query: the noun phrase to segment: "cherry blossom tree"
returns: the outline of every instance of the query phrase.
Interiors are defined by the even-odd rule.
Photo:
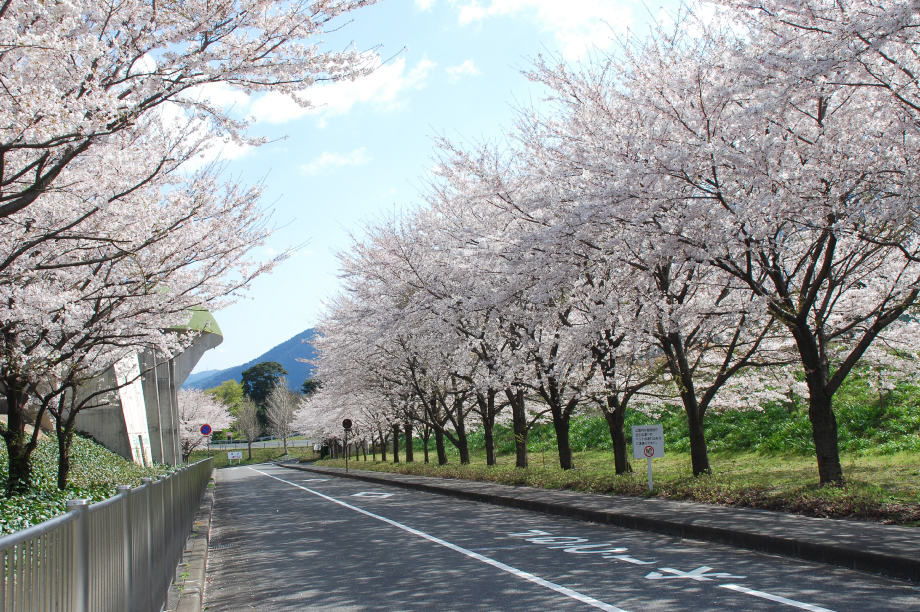
[[[855,3],[852,10],[815,4],[830,31],[847,35],[854,48],[837,58],[825,55],[826,32],[805,33],[808,27],[778,25],[783,16],[760,21],[748,46],[738,45],[727,31],[709,33],[679,60],[669,60],[667,73],[658,72],[654,87],[646,87],[643,99],[660,108],[660,136],[649,135],[660,149],[653,158],[659,180],[651,180],[657,202],[680,207],[679,221],[668,231],[718,268],[740,280],[792,336],[809,391],[809,408],[821,484],[842,484],[833,396],[881,333],[914,306],[920,293],[913,166],[918,138],[909,100],[910,85],[901,96],[877,82],[870,87],[865,80],[875,74],[883,80],[901,73],[902,62],[915,61],[905,46],[915,30],[903,27],[893,41],[885,38],[861,47],[865,31],[855,15],[869,16],[869,4]],[[905,3],[891,14],[892,24],[904,18]],[[790,35],[799,38],[793,45],[805,55],[789,54]],[[874,11],[877,26],[890,19]]]
[[[174,355],[192,340],[191,336],[168,331],[187,323],[191,308],[204,304],[218,309],[255,276],[271,269],[275,262],[254,263],[247,258],[248,251],[269,235],[259,203],[260,188],[243,189],[232,184],[220,185],[216,171],[209,169],[163,195],[158,184],[146,185],[120,200],[122,215],[110,217],[111,224],[96,228],[95,233],[60,242],[46,241],[30,255],[38,264],[12,282],[0,285],[3,294],[0,378],[6,395],[9,423],[0,430],[10,455],[9,493],[28,489],[31,471],[29,458],[38,438],[24,436],[26,421],[41,422],[50,404],[45,399],[59,396],[78,384],[96,379],[127,354],[149,349],[160,355]],[[53,414],[63,425],[59,442],[67,443],[77,412],[87,405],[81,401]],[[60,262],[83,257],[84,265],[65,265]],[[71,254],[52,251],[58,246]]]
[[[277,384],[266,399],[266,414],[270,430],[273,435],[282,439],[284,447],[284,454],[287,455],[287,439],[293,435],[294,429],[293,425],[296,412],[299,406],[299,398],[297,394],[287,388],[285,382]]]
[[[241,403],[236,416],[236,426],[246,441],[248,446],[248,459],[252,460],[252,443],[262,434],[262,426],[259,418],[258,407],[250,399],[244,398]]]
[[[183,461],[187,461],[192,452],[207,444],[208,437],[201,434],[200,429],[202,425],[207,424],[215,430],[221,430],[229,427],[234,422],[228,407],[212,396],[197,389],[179,389],[178,394],[179,430]]]
[[[0,8],[0,73],[3,84],[0,107],[0,218],[25,210],[42,195],[67,185],[58,180],[66,167],[111,136],[123,131],[144,130],[142,118],[169,103],[208,118],[215,132],[239,140],[245,138],[245,123],[235,120],[210,98],[206,85],[226,85],[244,92],[276,91],[286,94],[302,105],[310,105],[303,90],[317,81],[355,79],[375,67],[376,55],[351,49],[340,52],[325,52],[314,39],[329,28],[333,20],[344,13],[372,4],[373,0],[319,0],[281,4],[255,0],[242,0],[219,4],[199,3],[167,4],[137,0],[115,4],[95,1],[51,4],[30,0],[4,3]]]

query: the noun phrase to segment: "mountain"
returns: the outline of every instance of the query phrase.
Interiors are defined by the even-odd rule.
[[[217,386],[227,380],[235,380],[241,383],[243,371],[259,363],[267,361],[274,361],[280,363],[289,373],[287,377],[288,386],[293,390],[299,391],[302,383],[307,378],[312,376],[314,369],[312,365],[298,361],[298,359],[313,359],[317,356],[315,349],[307,341],[313,338],[315,330],[310,328],[273,348],[251,361],[238,366],[215,372],[209,376],[197,377],[193,375],[183,384],[183,388],[191,388],[206,389]]]
[[[215,369],[211,370],[207,370],[199,373],[195,373],[188,376],[182,386],[187,386],[194,382],[208,378],[220,372],[220,370]]]

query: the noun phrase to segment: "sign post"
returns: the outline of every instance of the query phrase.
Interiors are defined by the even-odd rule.
[[[345,433],[344,438],[345,440],[344,449],[346,468],[346,475],[348,472],[348,460],[349,456],[348,447],[348,434],[352,427],[352,421],[347,418],[343,420],[342,424]]]
[[[652,425],[650,426],[632,426],[633,454],[635,459],[645,458],[647,460],[648,474],[648,486],[650,491],[653,491],[652,459],[664,456],[663,425]]]
[[[203,436],[207,436],[207,449],[208,457],[210,457],[210,435],[212,432],[212,427],[208,424],[202,424],[200,428],[200,432]]]

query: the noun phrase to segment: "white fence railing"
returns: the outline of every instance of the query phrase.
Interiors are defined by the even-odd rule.
[[[70,500],[67,513],[26,529],[0,538],[0,612],[159,612],[163,609],[189,534],[212,472],[214,460],[209,458],[153,480],[146,477],[140,487],[119,486],[117,496],[92,505],[85,500]]]

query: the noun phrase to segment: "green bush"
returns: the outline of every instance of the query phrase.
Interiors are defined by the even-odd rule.
[[[58,453],[56,437],[49,435],[40,440],[32,456],[33,472],[33,488],[29,494],[9,498],[0,497],[0,535],[19,530],[52,518],[65,512],[67,499],[88,499],[95,503],[115,495],[117,485],[124,484],[134,486],[140,485],[142,477],[152,477],[169,471],[168,466],[159,465],[144,467],[129,461],[88,439],[75,436],[71,451],[71,470],[67,489],[62,491],[57,488],[57,475]],[[5,446],[0,446],[0,496],[5,489],[8,474],[8,458]]]

